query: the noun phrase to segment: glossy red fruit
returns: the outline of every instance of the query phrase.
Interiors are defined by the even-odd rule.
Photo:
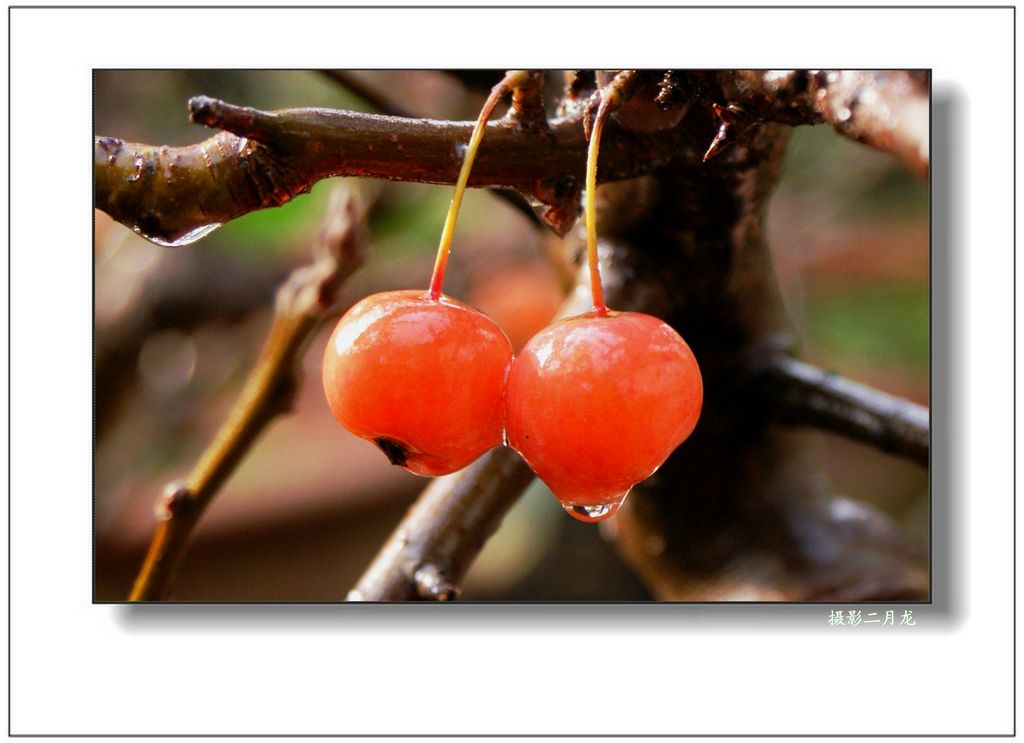
[[[687,343],[669,325],[647,314],[609,312],[606,317],[590,313],[556,322],[534,336],[513,363],[506,391],[506,429],[509,442],[548,486],[570,514],[584,521],[597,521],[614,514],[632,486],[650,476],[693,431],[701,411],[703,392],[699,367]]]
[[[422,291],[397,291],[371,295],[353,306],[340,320],[328,344],[323,365],[324,390],[332,413],[341,425],[353,433],[378,445],[391,461],[418,475],[435,476],[459,470],[488,450],[502,443],[504,386],[513,356],[508,338],[492,320],[469,306],[443,296],[432,300]]]

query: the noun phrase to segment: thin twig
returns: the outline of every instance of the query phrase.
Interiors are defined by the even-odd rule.
[[[810,425],[841,434],[925,466],[929,464],[929,411],[925,407],[857,383],[784,355],[774,355],[759,376],[762,396],[775,416],[786,423]]]
[[[435,480],[429,485],[383,547],[347,599],[353,601],[437,600],[442,601],[456,599],[459,594],[458,586],[469,566],[486,541],[497,529],[504,516],[532,480],[534,474],[514,450],[506,448],[492,449],[465,469]]]
[[[314,262],[294,271],[277,292],[273,321],[263,350],[238,399],[216,436],[184,483],[169,485],[158,507],[159,524],[130,596],[131,601],[159,600],[167,598],[190,537],[202,514],[270,421],[291,409],[299,382],[299,364],[307,344],[322,321],[336,312],[335,301],[339,288],[361,263],[365,253],[365,208],[351,191],[338,191],[316,242]]]

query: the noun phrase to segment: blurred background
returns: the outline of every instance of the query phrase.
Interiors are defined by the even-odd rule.
[[[230,222],[194,246],[170,250],[153,245],[97,211],[95,217],[95,600],[124,600],[145,552],[154,524],[154,506],[166,483],[184,478],[225,417],[263,343],[276,286],[293,268],[305,262],[335,181],[325,181],[281,208],[264,210]],[[781,289],[806,358],[827,369],[926,405],[929,398],[929,268],[928,187],[886,156],[840,138],[828,126],[795,129],[781,181],[769,207],[768,232]],[[177,600],[332,601],[342,600],[426,482],[390,464],[373,445],[351,436],[335,423],[322,396],[319,367],[330,327],[325,327],[305,356],[305,381],[294,413],[273,423],[208,510],[178,576]],[[473,566],[463,588],[465,600],[642,600],[652,598],[596,527],[568,518],[543,485],[535,482]],[[94,78],[95,134],[154,144],[193,145],[212,132],[188,123],[186,100],[200,93],[263,109],[315,106],[373,111],[373,107],[317,71],[97,71]],[[488,192],[469,191],[462,212],[445,293],[473,304],[499,321],[517,347],[545,324],[560,304],[567,278],[561,241]],[[371,292],[427,285],[451,187],[385,183],[370,223],[372,253],[343,291],[346,307]],[[806,432],[814,452],[837,491],[871,503],[892,516],[920,545],[928,545],[928,473],[909,463],[828,433]],[[417,115],[449,119],[475,119],[482,99],[438,72],[355,72]]]

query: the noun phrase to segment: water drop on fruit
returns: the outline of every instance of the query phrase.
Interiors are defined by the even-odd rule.
[[[617,512],[623,503],[628,493],[623,493],[620,498],[599,504],[581,504],[577,505],[563,502],[562,507],[572,517],[586,523],[596,523],[609,518]]]

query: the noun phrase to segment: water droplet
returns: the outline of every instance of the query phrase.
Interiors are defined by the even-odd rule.
[[[598,504],[584,504],[562,503],[564,510],[575,519],[588,523],[596,523],[609,518],[617,512],[628,494],[628,490],[620,496],[604,503]]]
[[[158,521],[168,521],[172,519],[177,511],[185,504],[190,496],[190,492],[185,485],[178,483],[170,483],[164,490],[155,507],[155,515]]]
[[[134,172],[125,179],[130,182],[135,182],[140,180],[146,168],[146,162],[142,156],[136,156],[134,163]]]
[[[179,236],[170,238],[161,236],[147,234],[138,226],[134,227],[133,231],[153,243],[165,247],[182,247],[193,243],[210,234],[221,226],[220,222],[211,224],[199,226]]]

